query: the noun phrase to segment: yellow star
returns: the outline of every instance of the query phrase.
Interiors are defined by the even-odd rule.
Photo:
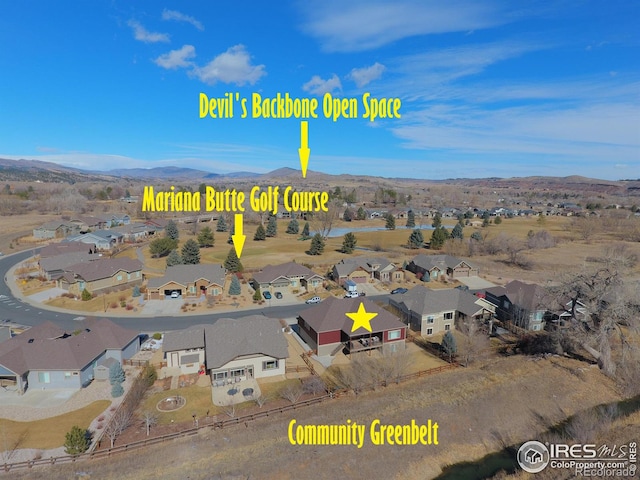
[[[379,314],[372,312],[366,312],[365,307],[361,301],[357,312],[351,313],[346,313],[346,317],[347,316],[354,321],[351,332],[357,331],[356,330],[361,327],[372,333],[372,329],[370,323],[371,320]]]

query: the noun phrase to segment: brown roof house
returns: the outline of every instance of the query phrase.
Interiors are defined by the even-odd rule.
[[[455,329],[456,322],[470,318],[480,319],[490,316],[491,310],[484,300],[468,292],[457,289],[444,289],[434,290],[418,285],[404,294],[395,294],[390,296],[389,304],[401,312],[403,320],[415,331],[419,331],[421,336],[430,336],[441,332]]]
[[[141,284],[143,279],[142,270],[142,264],[138,259],[124,258],[100,258],[96,260],[71,265],[65,268],[62,276],[57,279],[57,286],[79,296],[85,289],[92,293],[110,288],[136,285]]]
[[[302,339],[319,355],[334,355],[341,350],[350,353],[367,350],[380,349],[387,351],[394,351],[403,347],[406,335],[406,326],[395,316],[370,300],[357,298],[347,298],[341,299],[330,297],[319,304],[301,312],[298,317],[299,332]],[[366,312],[378,314],[370,320],[371,332],[361,326],[353,332],[354,320],[347,315],[359,312],[361,304]]]
[[[503,286],[492,287],[486,290],[486,300],[495,305],[496,315],[499,321],[510,322],[521,328],[528,330],[537,331],[544,330],[545,326],[545,317],[548,310],[547,305],[546,293],[544,289],[538,285],[525,283],[518,280],[514,280]]]
[[[38,389],[58,389],[62,388],[79,389],[94,380],[95,369],[112,358],[120,362],[133,356],[139,349],[139,333],[119,326],[107,319],[80,322],[78,331],[70,333],[49,321],[31,328],[7,341],[0,343],[0,379],[15,385],[17,391],[24,392],[27,388]]]
[[[226,269],[221,264],[207,264],[185,265],[180,265],[168,266],[163,277],[149,279],[147,285],[147,294],[149,299],[164,299],[169,297],[173,292],[177,292],[181,297],[217,296],[222,294],[224,289]]]
[[[40,259],[54,257],[59,255],[79,252],[84,253],[93,253],[95,248],[94,245],[81,242],[68,242],[65,241],[57,243],[52,243],[43,247],[40,251]]]
[[[38,261],[40,272],[47,280],[55,280],[63,276],[69,266],[92,261],[97,260],[102,258],[100,254],[89,253],[85,248],[85,251],[77,252],[65,253],[50,257],[42,258]]]
[[[455,279],[462,277],[478,276],[479,272],[478,268],[467,261],[448,255],[431,255],[419,254],[411,260],[406,269],[414,273],[420,279],[427,277],[431,280],[436,280],[445,275]]]
[[[362,283],[366,282],[370,279],[376,279],[382,282],[399,282],[404,280],[404,271],[399,267],[385,258],[379,257],[372,258],[368,257],[354,257],[350,258],[346,258],[334,265],[332,272],[333,279],[343,286],[348,279],[356,283]]]
[[[232,379],[260,378],[285,374],[285,362],[289,355],[287,342],[278,320],[259,315],[252,315],[236,319],[222,318],[212,324],[198,325],[185,329],[166,333],[163,342],[163,347],[168,367],[180,368],[182,373],[195,373],[204,366],[210,374],[214,385]]]
[[[295,262],[288,262],[280,265],[268,265],[258,272],[253,275],[252,285],[255,289],[260,288],[261,291],[289,288],[295,289],[305,287],[308,291],[321,286],[324,280],[323,276],[316,273],[304,266]]]
[[[33,237],[36,239],[46,239],[63,238],[75,233],[79,232],[78,226],[73,223],[61,220],[53,220],[33,229]]]

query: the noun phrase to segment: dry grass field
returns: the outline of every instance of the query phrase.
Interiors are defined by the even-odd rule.
[[[612,383],[595,368],[576,361],[557,357],[538,359],[518,356],[491,360],[479,366],[459,369],[354,396],[345,397],[233,428],[216,431],[204,431],[198,436],[103,460],[14,473],[14,478],[45,479],[77,478],[78,472],[84,472],[87,478],[114,479],[242,479],[320,479],[355,478],[426,479],[437,476],[443,466],[465,460],[477,459],[508,444],[514,444],[535,438],[541,432],[570,415],[595,405],[618,400],[619,396]],[[430,419],[439,423],[439,445],[374,446],[367,438],[362,449],[352,446],[312,446],[290,445],[287,436],[288,424],[293,418],[301,425],[344,424],[348,419],[368,427],[375,418],[385,424],[403,425],[414,419],[420,424]],[[640,417],[636,415],[625,420],[620,428],[637,429]]]

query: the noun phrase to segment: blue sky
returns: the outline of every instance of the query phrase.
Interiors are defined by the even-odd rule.
[[[310,169],[334,174],[347,173],[392,177],[441,178],[576,174],[605,179],[640,178],[640,1],[533,1],[523,2],[456,0],[337,1],[135,2],[113,0],[89,2],[1,1],[0,15],[0,157],[36,159],[95,170],[128,167],[186,166],[219,173],[238,171],[266,172],[283,166],[298,168],[299,119],[199,119],[199,92],[218,97],[232,91],[249,98],[254,91],[268,98],[286,92],[295,97],[320,97],[328,91],[336,97],[360,98],[365,91],[378,98],[397,97],[402,100],[401,118],[369,122],[364,119],[342,119],[335,123],[321,117],[309,121]]]

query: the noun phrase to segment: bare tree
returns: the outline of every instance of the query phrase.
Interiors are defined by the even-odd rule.
[[[410,362],[410,358],[406,348],[400,351],[384,351],[381,358],[379,367],[380,375],[385,385],[392,380],[399,384],[400,379],[408,367]]]
[[[113,449],[116,438],[121,435],[124,430],[130,425],[132,417],[132,412],[127,408],[119,408],[108,422],[104,431],[111,443],[111,447]]]
[[[269,399],[264,395],[258,395],[254,400],[254,401],[259,408],[262,408],[267,401]]]
[[[292,385],[291,384],[286,387],[280,392],[280,396],[285,399],[290,401],[293,404],[297,403],[303,393],[303,390],[300,384]]]
[[[311,225],[313,230],[317,231],[323,238],[327,238],[331,231],[335,222],[339,219],[342,206],[342,202],[336,198],[327,203],[327,211],[320,211],[313,214]]]
[[[303,382],[303,392],[306,393],[312,394],[315,396],[318,394],[326,392],[326,386],[324,381],[319,377],[315,375]]]
[[[146,429],[146,435],[149,436],[151,427],[156,425],[158,420],[158,416],[154,413],[150,411],[146,411],[142,413],[141,418],[142,422],[144,425]]]
[[[490,344],[487,332],[480,328],[477,320],[472,318],[459,322],[456,329],[462,333],[462,337],[458,343],[458,355],[465,367],[482,357],[489,349]]]

